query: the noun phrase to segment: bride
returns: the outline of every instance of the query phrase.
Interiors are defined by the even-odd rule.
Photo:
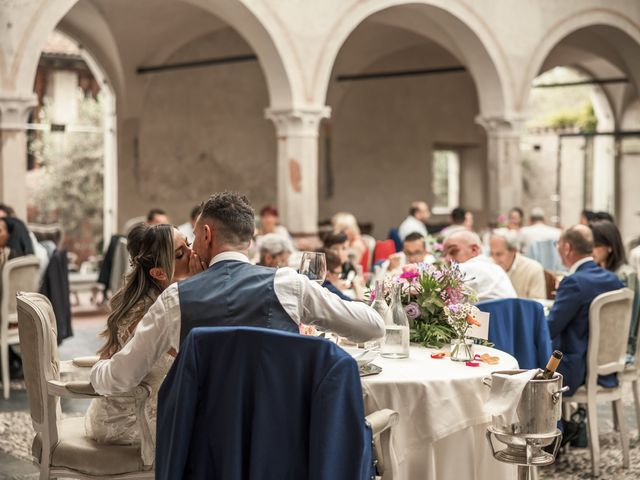
[[[181,280],[202,270],[202,265],[189,247],[183,234],[170,225],[163,224],[155,225],[141,224],[133,228],[126,239],[133,269],[127,274],[123,287],[115,293],[110,303],[112,310],[107,320],[107,326],[101,334],[107,340],[98,352],[100,359],[108,359],[124,347],[133,335],[138,323],[163,290],[174,281]],[[100,443],[127,444],[140,443],[140,433],[136,425],[135,400],[127,398],[114,398],[105,397],[92,400],[85,417],[85,427],[89,436]],[[157,406],[157,393],[174,359],[176,352],[172,350],[167,352],[156,362],[151,371],[142,381],[151,387],[151,395],[146,405],[146,416],[155,442],[155,429]]]

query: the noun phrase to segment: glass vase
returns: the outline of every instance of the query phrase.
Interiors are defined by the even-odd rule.
[[[473,341],[464,337],[458,337],[451,340],[451,353],[450,357],[452,361],[457,361],[464,362],[473,360]]]

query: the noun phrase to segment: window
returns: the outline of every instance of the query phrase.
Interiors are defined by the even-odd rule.
[[[459,169],[460,161],[458,152],[454,150],[434,150],[433,154],[432,171],[432,179],[433,205],[432,210],[434,214],[447,214],[454,208],[459,205]]]

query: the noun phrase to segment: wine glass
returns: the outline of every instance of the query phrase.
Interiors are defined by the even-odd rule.
[[[321,252],[303,252],[302,254],[299,273],[308,277],[312,281],[316,282],[321,285],[324,283],[326,275],[326,261],[325,254]]]

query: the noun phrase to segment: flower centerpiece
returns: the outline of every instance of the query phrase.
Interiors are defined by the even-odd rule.
[[[464,274],[456,263],[449,265],[441,263],[431,264],[421,263],[405,265],[398,275],[385,279],[384,286],[385,297],[389,296],[394,284],[400,284],[402,292],[402,302],[410,322],[412,342],[418,342],[428,347],[438,348],[451,343],[452,339],[463,338],[471,324],[467,322],[467,316],[476,323],[473,303],[477,301],[476,293],[465,283]]]

